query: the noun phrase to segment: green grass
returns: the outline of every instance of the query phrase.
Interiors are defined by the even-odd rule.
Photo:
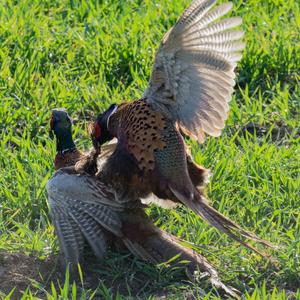
[[[50,110],[55,107],[66,107],[76,121],[75,131],[80,147],[89,147],[85,121],[106,108],[111,103],[140,98],[146,86],[155,53],[163,34],[175,21],[190,1],[184,0],[149,1],[65,0],[2,0],[0,7],[0,195],[0,250],[21,251],[43,258],[58,251],[54,230],[49,219],[46,199],[45,184],[53,172],[54,143],[48,136],[48,125]],[[227,126],[221,138],[209,138],[203,146],[190,142],[195,160],[214,171],[207,191],[214,206],[247,229],[254,231],[260,236],[282,246],[281,250],[273,253],[280,263],[279,271],[272,267],[266,261],[241,247],[216,231],[184,208],[171,212],[154,207],[148,211],[162,228],[200,246],[201,251],[223,274],[222,279],[243,291],[243,299],[300,299],[300,139],[295,136],[300,127],[300,9],[298,0],[234,0],[234,10],[232,14],[242,16],[247,45],[243,59],[239,65],[236,91],[231,104],[231,111]],[[130,268],[133,280],[138,280],[138,272],[143,271],[152,278],[152,283],[141,291],[140,297],[153,299],[159,290],[166,289],[173,292],[167,299],[180,299],[189,291],[203,290],[212,294],[202,299],[219,299],[205,282],[197,285],[175,280],[172,272],[146,265],[134,260]],[[293,131],[277,141],[254,135],[239,135],[242,127],[250,122],[266,126],[288,125]],[[100,275],[105,281],[96,292],[106,299],[113,299],[109,283],[126,275],[107,262],[107,272]],[[67,279],[64,286],[44,293],[44,299],[65,299],[69,284]],[[70,282],[73,299],[81,295],[82,299],[93,297],[93,293],[85,290],[80,291]],[[23,299],[35,299],[33,285],[24,294]],[[121,290],[114,298],[123,299]],[[131,294],[129,281],[127,295]]]

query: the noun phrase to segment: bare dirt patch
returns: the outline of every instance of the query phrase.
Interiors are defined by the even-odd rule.
[[[41,260],[33,256],[29,256],[22,253],[16,253],[0,252],[0,291],[7,295],[13,288],[14,291],[11,299],[20,299],[21,294],[25,291],[27,287],[31,284],[32,280],[39,282],[48,282],[51,278],[51,277],[55,278],[56,260],[53,256],[44,260]]]

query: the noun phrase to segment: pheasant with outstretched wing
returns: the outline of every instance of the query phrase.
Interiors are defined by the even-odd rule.
[[[204,196],[202,187],[206,181],[207,173],[205,169],[197,165],[189,159],[182,133],[195,138],[202,144],[206,134],[216,137],[220,135],[229,111],[228,103],[232,96],[235,75],[234,70],[241,57],[241,50],[245,47],[241,40],[243,32],[234,28],[241,24],[241,19],[236,17],[223,19],[219,19],[231,10],[233,4],[227,3],[213,8],[216,0],[194,0],[174,26],[164,37],[156,55],[149,85],[143,98],[132,102],[112,105],[95,120],[92,135],[96,148],[114,137],[118,139],[117,148],[99,174],[99,178],[137,191],[139,197],[147,196],[151,191],[161,198],[184,204],[217,228],[245,246],[259,253],[259,251],[243,240],[242,236],[268,246],[272,245],[247,231],[211,207]]]

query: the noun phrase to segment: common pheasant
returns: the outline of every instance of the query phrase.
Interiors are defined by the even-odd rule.
[[[88,210],[93,208],[90,206],[86,211],[79,206],[85,204],[72,197],[72,191],[66,192],[76,184],[75,174],[82,170],[81,166],[88,160],[89,165],[85,164],[84,172],[93,174],[97,170],[96,165],[96,157],[91,157],[94,153],[84,153],[77,149],[72,137],[72,121],[65,109],[53,109],[50,124],[50,129],[54,134],[56,138],[56,155],[54,161],[54,166],[57,171],[47,183],[47,188],[49,199],[50,212],[64,257],[65,263],[71,263],[75,265],[79,262],[82,257],[85,240],[87,240],[96,255],[101,258],[104,252],[106,245],[106,234],[102,226],[96,221],[88,215]],[[101,213],[110,215],[112,213],[100,202],[96,206],[99,214]],[[102,157],[114,149],[115,145],[109,145],[104,150]],[[105,187],[103,187],[103,192],[105,191]]]
[[[85,240],[87,241],[98,258],[102,258],[108,246],[112,244],[123,244],[131,253],[148,262],[155,263],[162,263],[170,260],[178,254],[181,255],[171,263],[175,265],[181,265],[182,260],[190,262],[186,265],[188,274],[193,274],[196,269],[209,273],[209,279],[214,286],[221,289],[233,297],[237,297],[235,290],[222,283],[216,270],[203,256],[191,249],[183,246],[180,239],[158,228],[144,212],[145,205],[141,203],[140,199],[130,198],[131,193],[118,193],[112,184],[103,182],[94,176],[83,172],[82,167],[79,174],[75,166],[80,163],[82,158],[85,163],[88,155],[79,151],[73,142],[71,129],[72,123],[65,109],[53,110],[50,127],[54,131],[57,141],[57,152],[55,162],[57,171],[47,183],[47,188],[51,215],[56,231],[62,252],[66,263],[71,263],[71,268],[76,268],[77,263],[82,261]],[[115,145],[108,145],[97,160],[98,169],[111,153]]]
[[[220,135],[228,115],[229,105],[235,82],[234,70],[245,44],[241,42],[243,31],[231,29],[242,23],[239,16],[218,20],[232,9],[232,3],[225,3],[212,10],[215,0],[194,0],[171,29],[164,36],[155,58],[149,85],[142,99],[127,103],[113,104],[103,113],[97,117],[93,127],[93,143],[97,148],[115,136],[118,140],[117,148],[107,162],[106,166],[99,176],[120,186],[127,186],[136,191],[137,197],[143,197],[152,192],[161,198],[183,203],[218,229],[245,246],[265,256],[265,255],[242,239],[241,235],[267,246],[272,247],[270,243],[245,230],[210,206],[202,190],[197,187],[198,183],[205,183],[207,173],[204,168],[198,166],[187,158],[187,148],[182,135],[197,139],[198,143],[203,143],[206,134],[216,137]]]

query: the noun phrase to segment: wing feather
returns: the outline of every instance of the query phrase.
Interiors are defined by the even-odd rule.
[[[99,258],[103,258],[107,248],[107,242],[105,234],[102,227],[90,216],[84,212],[80,209],[77,210],[73,209],[69,212],[70,215],[73,219],[80,229],[82,233],[91,247],[95,255]]]
[[[212,24],[204,28],[199,30],[198,34],[201,36],[212,36],[218,33],[223,32],[241,25],[242,23],[242,19],[239,17],[232,17],[219,21],[218,23]]]
[[[197,137],[199,142],[203,142],[205,133],[214,136],[219,136],[228,116],[229,104],[235,83],[234,69],[241,58],[241,52],[245,46],[241,39],[244,31],[233,29],[241,24],[242,20],[238,17],[233,17],[220,20],[219,18],[228,13],[232,8],[232,3],[225,3],[211,10],[216,0],[195,0],[185,11],[174,26],[164,37],[155,59],[153,71],[150,79],[149,86],[144,95],[150,105],[178,123],[181,129],[193,137]]]
[[[95,178],[85,175],[70,174],[61,169],[54,174],[47,184],[48,199],[51,215],[58,237],[61,248],[67,262],[78,263],[83,253],[84,240],[87,240],[94,252],[98,257],[102,257],[106,250],[107,245],[106,240],[105,229],[121,237],[122,223],[119,216],[119,212],[122,208],[121,204],[115,201],[115,193],[107,186]]]
[[[201,19],[205,14],[216,2],[216,0],[202,0],[198,1],[193,1],[191,5],[186,9],[179,19],[176,25],[175,24],[176,30],[174,33],[181,32],[181,30],[186,30],[186,28],[193,24],[197,23],[199,19]]]
[[[214,43],[224,43],[224,42],[240,40],[243,36],[244,32],[240,30],[233,30],[231,31],[227,31],[219,33],[217,33],[213,35],[203,36],[199,35],[198,31],[193,32],[183,37],[182,41],[184,46],[186,46],[186,43],[190,43],[195,41],[199,43],[199,44]]]
[[[59,244],[63,254],[66,261],[75,264],[79,262],[81,258],[83,253],[84,243],[84,238],[80,229],[72,219],[69,215],[65,205],[63,197],[53,197],[53,193],[50,193],[49,198],[50,213],[55,229],[58,238]]]
[[[77,203],[76,207],[73,208],[73,209],[82,211],[86,215],[93,219],[104,228],[118,236],[122,236],[121,229],[122,225],[119,216],[117,212],[111,209],[105,205],[96,203],[95,204],[83,202],[82,201],[78,203]]]

